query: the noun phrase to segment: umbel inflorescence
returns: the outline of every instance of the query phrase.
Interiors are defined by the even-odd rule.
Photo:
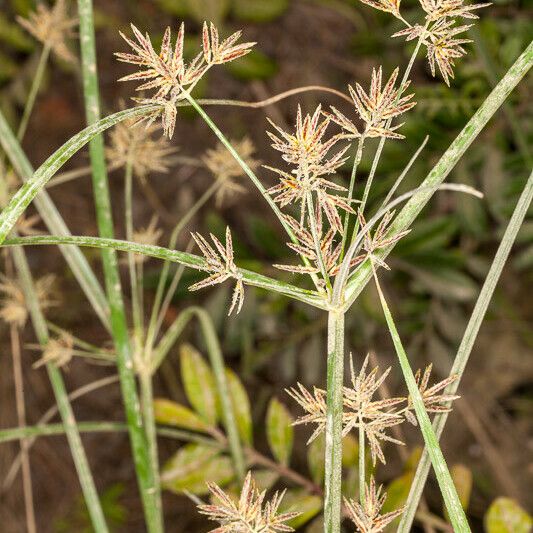
[[[362,429],[369,444],[374,465],[378,459],[385,465],[386,459],[382,449],[382,442],[386,441],[401,445],[404,443],[386,433],[388,429],[407,421],[415,425],[417,424],[410,396],[375,399],[375,396],[391,371],[391,366],[380,376],[377,366],[367,373],[369,358],[368,354],[359,372],[355,374],[352,360],[351,369],[351,386],[343,386],[343,435],[347,434],[353,429]],[[291,388],[287,392],[304,410],[305,414],[297,419],[294,424],[316,424],[315,429],[308,441],[308,445],[326,428],[326,391],[314,386],[312,394],[300,382],[296,388]],[[430,413],[449,412],[451,403],[459,396],[442,393],[457,377],[451,376],[429,387],[432,365],[429,365],[423,373],[419,370],[416,375],[416,382],[423,399],[426,411]]]

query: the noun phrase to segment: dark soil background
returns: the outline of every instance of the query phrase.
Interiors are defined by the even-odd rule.
[[[435,378],[446,375],[496,246],[530,170],[518,148],[506,115],[499,111],[452,174],[449,180],[472,184],[487,194],[483,202],[441,192],[424,212],[408,241],[389,262],[393,272],[381,275],[415,368],[434,362]],[[443,450],[450,464],[464,463],[472,470],[475,482],[468,512],[475,531],[482,531],[483,515],[496,496],[514,497],[525,508],[531,507],[532,445],[531,407],[533,398],[532,329],[533,220],[530,216],[508,263],[479,336],[443,439]],[[239,69],[214,68],[200,96],[255,101],[302,85],[323,85],[343,91],[356,80],[367,85],[372,67],[382,64],[386,72],[406,65],[411,47],[389,36],[399,29],[390,17],[353,0],[291,0],[272,21],[240,20],[235,7],[218,14],[221,4],[213,0],[204,7],[219,17],[223,35],[242,26],[246,40],[256,41],[264,58]],[[216,320],[227,363],[238,372],[252,398],[256,447],[267,453],[263,420],[268,400],[275,394],[297,415],[298,409],[283,390],[297,382],[321,385],[325,382],[325,323],[321,315],[248,288],[244,311],[237,319],[225,317],[229,286],[190,295],[185,289],[193,274],[183,279],[166,322],[199,298]],[[420,57],[413,72],[413,85],[419,103],[404,125],[405,141],[387,143],[370,206],[380,200],[426,134],[431,140],[405,183],[405,190],[417,185],[490,91],[490,69],[500,78],[531,37],[528,2],[503,0],[482,11],[476,41],[458,67],[451,89],[430,75],[425,59]],[[134,86],[115,81],[132,70],[114,60],[112,52],[126,49],[117,32],[131,21],[157,39],[168,24],[177,27],[177,14],[186,1],[96,1],[98,61],[104,113],[113,112],[133,95]],[[40,437],[31,448],[31,464],[38,529],[44,533],[90,531],[84,513],[79,484],[64,436]],[[290,259],[278,224],[252,185],[243,181],[249,192],[218,209],[210,201],[187,227],[191,230],[218,232],[228,223],[236,239],[239,261],[279,276],[269,265]],[[78,67],[51,60],[23,146],[35,167],[85,124]],[[126,433],[84,434],[83,439],[99,491],[107,496],[109,513],[116,517],[116,531],[143,532],[144,525]],[[333,94],[308,92],[259,110],[209,107],[209,113],[231,138],[251,137],[263,163],[277,161],[265,132],[267,115],[283,127],[293,123],[297,102],[310,111],[320,102],[346,108]],[[109,340],[77,286],[58,251],[49,247],[27,250],[33,274],[56,273],[60,281],[62,306],[52,309],[48,318],[82,338],[101,346]],[[1,32],[30,2],[0,0],[0,105],[14,123],[20,115],[40,48],[13,44]],[[393,393],[403,391],[400,374],[372,285],[368,286],[348,316],[347,346],[359,362],[368,349],[376,350],[381,368],[394,365],[388,384]],[[156,206],[166,243],[172,227],[214,179],[206,169],[177,164],[168,174],[150,174],[149,185],[164,208]],[[53,199],[74,235],[97,235],[89,176],[49,190]],[[38,353],[23,349],[24,385],[28,426],[35,423],[54,402],[45,369],[31,369]],[[72,402],[78,421],[123,421],[123,407],[116,382]],[[183,157],[198,158],[216,143],[212,132],[189,111],[179,115],[173,142]],[[17,424],[8,326],[0,324],[0,428],[10,428]],[[207,532],[209,527],[186,497],[164,493],[165,518],[168,532]],[[26,531],[20,474],[7,490],[0,491],[0,531],[7,533]],[[156,396],[184,402],[175,347],[155,381]],[[115,373],[113,368],[74,360],[63,372],[69,391]],[[515,124],[528,138],[531,80],[526,78],[509,101],[520,121]],[[117,237],[123,237],[123,173],[119,170],[110,174]],[[141,183],[135,182],[134,213],[136,227],[146,226],[155,211]],[[387,450],[388,463],[376,472],[379,480],[387,484],[402,472],[402,461],[392,445]],[[310,430],[298,426],[292,467],[306,476],[305,443]],[[20,450],[19,442],[0,446],[0,484]],[[151,302],[161,265],[153,259],[145,264],[146,302]],[[431,510],[442,517],[442,504],[434,477],[430,477],[425,494]],[[160,439],[160,455],[162,462],[177,450],[179,442]],[[68,170],[89,164],[85,149],[66,165]],[[189,326],[182,338],[202,348],[197,329]],[[362,163],[361,180],[368,173],[375,144],[371,144]],[[190,12],[186,17],[189,35],[198,35],[199,21]],[[408,451],[422,441],[415,429],[406,431]],[[29,324],[21,336],[24,344],[35,342]],[[415,18],[417,3],[405,0],[405,12]],[[100,270],[98,251],[86,250],[96,270]],[[275,183],[271,174],[260,171],[264,183]],[[189,233],[185,231],[177,249],[186,247]]]

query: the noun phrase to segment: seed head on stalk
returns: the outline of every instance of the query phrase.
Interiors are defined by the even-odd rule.
[[[211,533],[243,533],[247,532],[276,533],[289,533],[295,530],[285,523],[299,515],[299,512],[279,513],[279,507],[286,491],[276,492],[270,500],[266,500],[266,491],[261,491],[257,488],[250,472],[249,471],[244,481],[239,500],[237,501],[227,494],[215,483],[207,483],[214,503],[198,505],[199,512],[207,516],[209,520],[219,522],[220,526],[212,530]]]
[[[242,279],[242,275],[238,270],[235,264],[231,233],[228,226],[226,229],[226,242],[225,247],[212,233],[210,236],[214,246],[214,249],[205,238],[198,233],[191,234],[206,260],[206,265],[198,268],[212,274],[205,279],[190,286],[189,291],[195,291],[213,285],[222,283],[229,279],[237,280],[233,293],[231,305],[228,314],[231,314],[235,308],[238,315],[241,310],[244,300],[244,285]]]
[[[166,28],[159,53],[155,52],[149,34],[143,35],[135,25],[131,24],[131,29],[136,40],[131,39],[120,33],[122,37],[131,48],[133,53],[116,53],[117,60],[139,66],[139,71],[123,77],[118,81],[140,81],[137,91],[156,90],[155,94],[148,98],[136,99],[143,104],[157,104],[160,109],[146,119],[151,122],[161,114],[164,132],[170,139],[173,135],[177,116],[176,104],[185,98],[185,94],[190,92],[211,66],[230,62],[250,52],[255,43],[248,43],[235,44],[241,35],[240,30],[221,42],[217,30],[212,23],[209,32],[204,22],[202,50],[188,64],[184,58],[184,46],[185,30],[184,23],[180,24],[175,42],[173,46],[170,26]]]

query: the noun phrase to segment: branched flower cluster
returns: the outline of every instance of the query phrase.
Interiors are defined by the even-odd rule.
[[[245,174],[241,166],[222,143],[218,143],[215,148],[208,149],[202,158],[202,162],[213,175],[218,185],[215,200],[217,207],[221,207],[226,199],[234,195],[243,194],[247,188],[236,180],[242,178]],[[241,158],[253,172],[260,166],[260,162],[254,158],[255,148],[252,142],[249,138],[245,138],[239,141],[233,141],[232,145]]]
[[[381,510],[386,500],[387,494],[382,491],[382,486],[376,487],[375,479],[371,476],[369,484],[365,485],[365,494],[362,504],[353,500],[344,499],[349,518],[354,522],[358,532],[363,533],[378,533],[383,531],[392,521],[403,513],[404,507],[398,509],[381,515]]]
[[[295,530],[286,523],[301,513],[295,512],[279,513],[279,508],[285,492],[280,493],[276,492],[270,501],[265,501],[267,491],[261,491],[257,489],[250,471],[246,476],[239,500],[237,501],[227,494],[215,483],[207,483],[215,503],[198,506],[199,512],[205,515],[211,520],[220,523],[220,527],[213,529],[210,533],[289,533]]]
[[[27,19],[20,17],[17,18],[19,24],[46,47],[53,51],[56,56],[61,59],[68,62],[75,62],[75,57],[66,44],[66,39],[74,36],[73,28],[78,25],[78,19],[74,17],[69,17],[67,6],[65,0],[56,0],[53,7],[49,8],[43,3],[38,4],[35,12],[30,13]]]
[[[361,0],[362,2],[382,11],[388,12],[400,20],[406,25],[406,29],[395,33],[392,37],[405,37],[408,41],[417,38],[426,46],[428,60],[432,75],[436,75],[437,66],[446,84],[450,86],[450,78],[453,79],[454,73],[455,60],[466,54],[463,45],[469,43],[471,39],[459,38],[455,37],[468,30],[472,25],[457,25],[459,19],[477,19],[478,15],[474,11],[489,5],[489,3],[465,4],[463,0],[419,0],[422,8],[425,13],[425,23],[412,25],[404,19],[400,12],[400,0]]]
[[[109,135],[110,142],[105,151],[106,157],[111,166],[122,167],[129,163],[137,176],[143,178],[152,172],[168,172],[173,162],[173,156],[177,151],[164,136],[156,135],[160,130],[160,126],[151,123],[147,128],[139,127],[135,120],[126,120],[117,124],[111,131]]]
[[[386,461],[382,448],[383,441],[402,445],[403,443],[387,434],[387,430],[406,421],[416,425],[416,418],[413,412],[413,405],[410,397],[396,397],[377,400],[374,396],[386,379],[391,370],[390,366],[380,377],[377,366],[367,373],[369,356],[367,356],[357,376],[351,363],[351,386],[343,386],[343,435],[347,434],[353,429],[362,429],[369,444],[371,455],[375,465],[378,458],[384,465]],[[298,384],[298,388],[292,388],[286,391],[304,410],[306,414],[298,418],[293,425],[313,423],[317,425],[308,442],[312,442],[326,427],[326,392],[314,386],[312,395],[303,385]],[[427,412],[449,412],[451,402],[459,396],[440,393],[458,377],[453,375],[428,388],[432,368],[430,364],[423,373],[419,370],[416,375],[417,383]]]
[[[209,243],[203,236],[198,233],[192,233],[192,236],[205,258],[206,264],[197,268],[211,273],[211,275],[205,279],[190,286],[188,290],[195,291],[210,286],[222,283],[229,279],[237,280],[233,293],[229,314],[231,314],[235,308],[238,314],[241,311],[244,300],[244,287],[242,279],[242,275],[238,270],[234,261],[234,254],[231,233],[228,226],[226,229],[226,246],[222,245],[219,239],[212,234],[210,235],[214,248]]]
[[[404,136],[395,132],[404,124],[399,124],[392,127],[386,127],[386,121],[404,113],[416,105],[416,102],[412,102],[413,94],[402,96],[408,87],[409,82],[398,88],[394,88],[400,69],[395,69],[382,89],[382,66],[377,69],[373,69],[371,80],[370,89],[367,94],[359,83],[355,83],[355,89],[349,85],[349,91],[358,115],[365,125],[364,131],[360,132],[355,124],[335,107],[331,107],[332,112],[331,119],[335,122],[346,132],[344,136],[348,138],[364,137],[381,137],[399,139],[403,140]]]
[[[29,313],[29,306],[26,301],[23,289],[18,281],[0,273],[0,293],[2,296],[0,303],[0,317],[9,324],[17,326],[21,328],[25,326]],[[58,305],[58,301],[54,296],[56,293],[56,277],[52,274],[48,274],[35,281],[35,291],[38,303],[41,309],[45,310]]]
[[[131,26],[136,42],[121,33],[122,37],[132,49],[134,53],[116,53],[117,60],[139,66],[140,70],[122,78],[118,81],[142,81],[141,85],[137,86],[137,91],[156,90],[152,97],[139,99],[140,103],[157,105],[161,108],[148,119],[152,121],[161,114],[164,132],[170,139],[173,135],[177,116],[176,104],[185,98],[185,93],[190,93],[194,87],[211,66],[229,62],[247,54],[255,43],[251,42],[236,44],[241,35],[240,31],[221,41],[216,27],[211,23],[210,28],[204,22],[203,33],[203,49],[188,63],[183,59],[185,30],[183,22],[179,28],[176,40],[173,47],[170,26],[165,30],[159,54],[155,51],[148,34],[144,35],[132,24]]]
[[[349,146],[333,150],[338,141],[342,140],[341,135],[334,135],[324,142],[324,137],[331,119],[327,116],[322,120],[322,109],[320,104],[312,115],[303,116],[300,105],[298,108],[294,133],[289,133],[270,121],[277,133],[267,132],[273,142],[272,147],[282,153],[282,159],[292,167],[289,172],[269,166],[264,167],[279,175],[281,182],[267,191],[283,207],[293,203],[300,203],[300,220],[303,226],[308,206],[308,195],[316,194],[317,211],[323,211],[332,227],[342,233],[342,224],[337,209],[353,213],[353,209],[344,198],[329,191],[343,192],[345,188],[323,177],[332,174],[348,159],[344,156]]]

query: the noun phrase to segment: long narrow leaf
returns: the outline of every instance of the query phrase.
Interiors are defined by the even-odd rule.
[[[458,388],[480,328],[495,290],[496,286],[510,253],[513,244],[533,198],[533,172],[532,172],[521,195],[496,253],[488,274],[479,295],[460,345],[451,370],[451,375],[457,375],[458,379],[448,386],[444,394],[454,395]],[[419,463],[406,505],[406,509],[399,526],[398,532],[406,533],[410,531],[414,517],[429,471],[430,461],[426,450],[424,452]],[[437,438],[441,437],[449,413],[439,413],[435,419],[433,425]]]

